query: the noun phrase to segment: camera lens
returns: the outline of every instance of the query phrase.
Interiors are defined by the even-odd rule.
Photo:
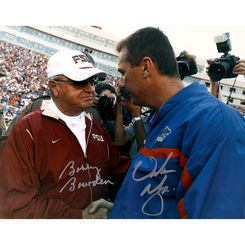
[[[213,81],[219,81],[223,78],[225,77],[228,72],[230,68],[229,63],[225,62],[215,62],[217,63],[212,63],[209,68],[209,72],[208,70],[210,76]]]

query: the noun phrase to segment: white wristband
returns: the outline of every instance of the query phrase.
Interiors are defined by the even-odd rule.
[[[141,120],[141,117],[134,117],[132,118],[132,122],[134,125],[136,121]]]

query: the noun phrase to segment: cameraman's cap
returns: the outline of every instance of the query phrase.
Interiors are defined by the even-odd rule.
[[[60,50],[50,57],[47,64],[47,74],[48,78],[50,78],[57,75],[64,75],[70,79],[76,81],[82,81],[87,79],[93,76],[96,76],[100,78],[106,77],[106,73],[99,69],[95,68],[88,56],[82,52],[73,50]]]

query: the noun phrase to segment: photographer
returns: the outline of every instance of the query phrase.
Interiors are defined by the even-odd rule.
[[[110,84],[106,82],[99,82],[95,87],[95,91],[96,95],[94,98],[94,107],[91,109],[90,107],[90,112],[92,112],[96,119],[105,127],[111,138],[114,142],[114,124],[116,116],[117,106],[116,108],[117,98],[117,94],[115,88]],[[132,118],[129,112],[126,108],[122,108],[122,115],[123,125],[128,125],[131,121]]]
[[[94,103],[95,103],[96,109],[99,115],[99,120],[106,129],[112,140],[114,140],[114,127],[115,109],[114,109],[116,101],[116,95],[115,88],[111,85],[109,83],[103,82],[99,82],[95,87],[95,91],[97,95],[96,95]]]
[[[210,78],[211,88],[211,94],[216,97],[222,101],[224,101],[221,89],[220,88],[219,81],[213,81],[209,74],[209,68],[211,63],[214,62],[214,59],[211,58],[206,60],[208,65],[206,68],[206,72]],[[235,62],[237,63],[234,67],[232,71],[233,74],[239,75],[243,75],[245,78],[245,60],[239,60]]]
[[[187,76],[193,75],[197,73],[198,71],[197,67],[196,56],[192,54],[189,54],[187,51],[183,50],[185,51],[181,51],[178,57],[176,57],[178,67],[178,71],[180,76],[181,81],[182,80]]]
[[[129,142],[130,142],[130,147],[128,151],[129,156],[132,161],[143,144],[145,139],[145,125],[148,118],[148,115],[142,115],[141,112],[141,107],[133,104],[130,96],[127,95],[127,97],[122,95],[119,87],[116,87],[116,90],[118,99],[116,104],[117,110],[116,109],[115,128],[115,143],[119,146],[123,146]],[[124,107],[130,112],[132,116],[132,120],[131,122],[127,127],[123,126],[123,122],[122,109]]]
[[[220,80],[227,78],[231,78],[236,78],[239,74],[245,75],[245,67],[244,60],[240,60],[240,58],[236,56],[229,53],[232,49],[230,38],[230,34],[227,32],[218,35],[214,37],[214,42],[216,43],[217,49],[219,53],[223,53],[220,58],[213,59],[209,59],[207,60],[208,66],[206,69],[206,71],[211,81],[211,94],[223,101],[219,86]],[[227,105],[229,102],[230,95],[227,100]],[[236,79],[234,81],[233,87],[235,85]]]

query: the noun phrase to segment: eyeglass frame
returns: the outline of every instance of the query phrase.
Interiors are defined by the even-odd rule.
[[[94,86],[98,83],[98,79],[99,80],[97,76],[93,76],[81,81],[75,81],[70,79],[68,80],[64,80],[57,78],[57,76],[54,77],[49,79],[50,80],[58,81],[67,83],[71,83],[73,85],[80,86],[78,85],[82,86],[86,86],[89,82],[92,86]],[[62,75],[61,73],[60,77]]]

